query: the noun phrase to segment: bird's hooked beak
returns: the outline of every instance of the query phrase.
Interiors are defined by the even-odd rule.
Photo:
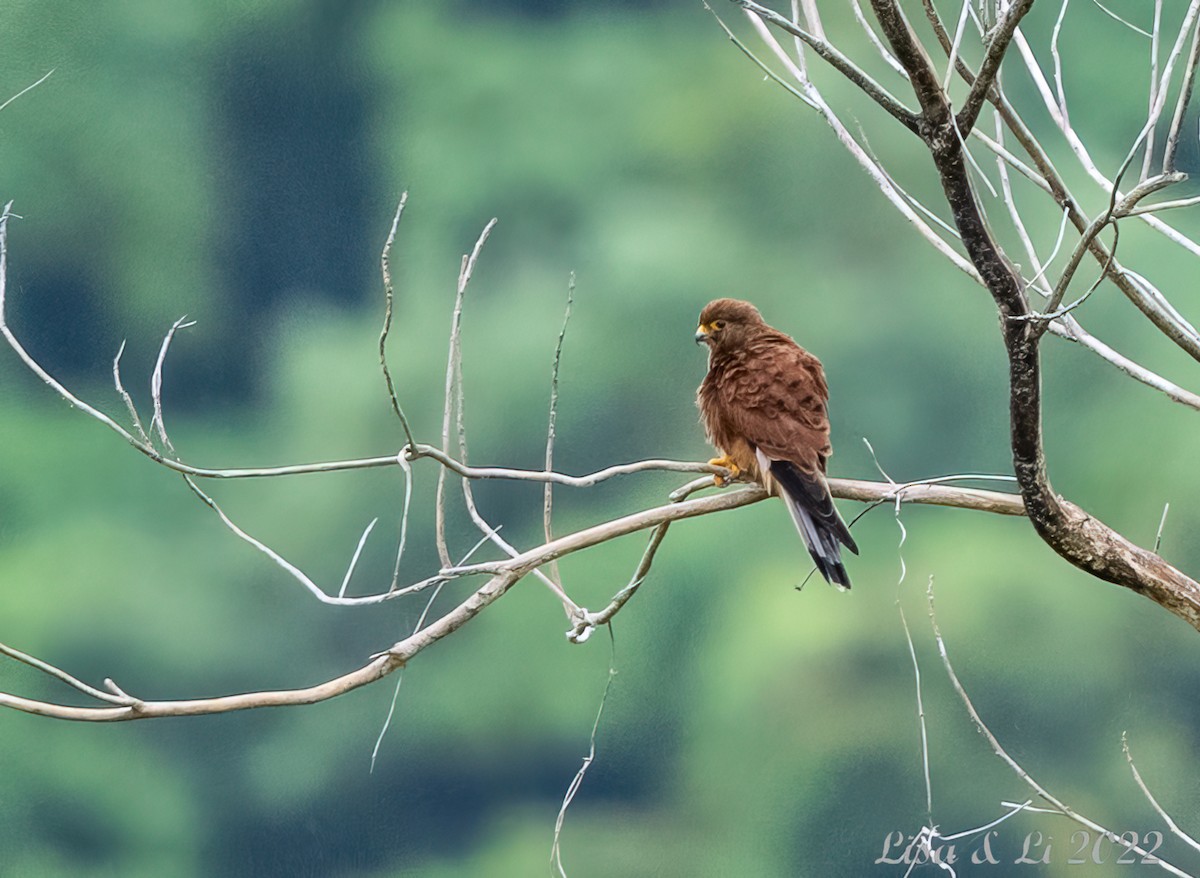
[[[712,337],[712,327],[708,323],[699,325],[695,334],[694,339],[697,344],[706,344],[710,342]]]

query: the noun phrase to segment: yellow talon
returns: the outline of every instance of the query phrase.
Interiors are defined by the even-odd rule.
[[[725,468],[730,472],[728,479],[718,474],[714,474],[713,478],[715,487],[723,487],[729,482],[737,479],[740,475],[741,471],[739,466],[727,455],[717,458],[708,460],[709,465]]]

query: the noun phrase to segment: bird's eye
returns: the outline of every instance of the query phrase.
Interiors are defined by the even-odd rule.
[[[714,327],[719,330],[724,328],[727,322],[723,320],[718,320],[714,322]]]

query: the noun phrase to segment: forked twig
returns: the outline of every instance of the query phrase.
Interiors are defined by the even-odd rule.
[[[87,684],[63,670],[42,660],[0,642],[0,653],[63,682],[90,697],[113,704],[123,706],[129,706],[137,701],[124,694],[112,694],[95,688]]]

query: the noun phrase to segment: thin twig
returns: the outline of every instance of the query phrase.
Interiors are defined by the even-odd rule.
[[[908,80],[908,74],[893,54],[889,51],[865,17],[859,0],[849,0],[856,20],[873,46],[888,66],[904,79]]]
[[[926,815],[929,827],[933,827],[932,804],[932,791],[926,720],[923,703],[920,670],[910,629],[898,593],[896,602],[910,655],[914,675],[917,713],[920,733],[923,774],[926,797]]]
[[[173,457],[177,457],[174,447],[169,438],[165,426],[161,396],[163,384],[162,374],[167,354],[171,343],[176,333],[181,329],[188,328],[195,325],[195,321],[186,321],[186,315],[177,320],[166,334],[162,343],[151,378],[151,390],[153,406],[153,415],[150,427],[152,433],[156,430],[166,453]]]
[[[372,751],[369,772],[372,773],[384,739],[393,719],[399,693],[404,677],[404,667],[397,672],[397,679],[388,710]],[[426,603],[413,629],[414,635],[420,631],[434,604],[441,592],[445,582],[438,583]],[[483,537],[461,558],[459,564],[464,563],[480,548],[487,542],[487,538]]]
[[[1170,506],[1168,501],[1164,506],[1163,512],[1157,530],[1154,545],[1154,551],[1157,555],[1160,549],[1162,536]]]
[[[378,518],[374,518],[366,527],[359,540],[343,578],[341,586],[338,593],[338,598],[344,598],[347,589],[351,578],[359,560],[366,541],[374,527],[378,523]]]
[[[589,737],[589,750],[566,792],[555,822],[551,854],[551,866],[561,878],[567,878],[561,859],[560,838],[567,810],[578,792],[588,770],[595,760],[596,752],[596,741],[599,727],[612,685],[616,675],[615,637],[609,625],[610,647],[610,658],[608,672],[599,705]]]
[[[455,431],[460,459],[466,464],[468,452],[465,419],[465,394],[462,369],[461,321],[466,291],[483,246],[496,222],[494,218],[484,229],[470,255],[463,258],[459,279],[451,337],[447,379],[447,393],[452,395],[452,403],[448,398],[446,411],[454,410]],[[460,483],[467,512],[475,525],[494,544],[511,557],[520,556],[520,551],[499,535],[499,529],[486,521],[478,509],[470,480],[464,477]],[[554,593],[562,603],[568,618],[576,619],[582,611],[566,594],[558,583],[541,570],[540,566],[529,571]],[[443,448],[448,446],[448,424],[443,423]],[[438,476],[444,477],[445,469]]]
[[[259,551],[303,586],[322,603],[345,606],[358,606],[374,604],[423,590],[447,578],[441,574],[402,589],[392,588],[383,593],[354,597],[344,597],[344,591],[355,566],[365,540],[373,526],[374,522],[368,527],[360,539],[358,547],[345,574],[340,592],[337,596],[329,595],[301,570],[276,551],[238,526],[224,511],[214,499],[200,488],[192,477],[185,474],[184,478],[189,487],[204,504],[217,514],[223,524],[237,537]]]
[[[123,340],[113,361],[113,378],[116,391],[125,404],[133,426],[136,430],[139,438],[143,443],[150,444],[150,439],[143,426],[135,405],[130,395],[123,385],[120,372],[120,362],[127,342]]]
[[[1136,783],[1150,804],[1167,825],[1170,831],[1194,849],[1200,852],[1200,842],[1184,831],[1178,825],[1158,802],[1145,783],[1133,760],[1129,747],[1127,733],[1123,731],[1121,736],[1123,751]]]
[[[871,77],[831,44],[804,30],[778,13],[751,0],[733,0],[738,4],[764,21],[800,39],[818,55],[852,82],[874,101],[911,131],[916,132],[916,115]]]
[[[1183,123],[1193,92],[1198,64],[1200,60],[1200,27],[1193,29],[1192,40],[1182,86],[1178,96],[1165,147],[1162,170],[1164,174],[1176,171],[1176,159]]]
[[[571,630],[566,633],[567,639],[573,643],[579,644],[587,641],[594,630],[602,625],[607,625],[634,595],[646,579],[658,549],[666,535],[671,522],[664,522],[653,529],[647,546],[629,583],[616,593],[608,605],[596,613],[583,610]]]
[[[570,319],[575,287],[575,273],[571,272],[568,283],[567,298],[562,325],[556,343],[553,357],[546,447],[545,452],[545,468],[547,472],[553,471],[554,446],[555,442],[558,398],[558,385],[561,356],[567,328]],[[553,493],[553,483],[548,481],[544,484],[543,495],[543,523],[544,535],[547,542],[553,539],[552,515]],[[561,578],[556,561],[551,567],[549,576],[561,586]]]
[[[1001,64],[1021,20],[1033,5],[1033,0],[1016,0],[1009,7],[1004,17],[991,32],[983,61],[961,109],[956,117],[957,128],[965,135],[973,129],[979,113],[998,76]]]
[[[402,470],[404,481],[404,495],[399,530],[398,545],[391,586],[388,591],[395,591],[398,586],[401,565],[407,541],[407,535],[413,488],[413,474],[411,465],[405,452],[402,451],[396,458],[396,462]]]
[[[1059,40],[1067,9],[1069,0],[1062,0],[1058,16],[1053,27],[1050,44],[1051,53],[1054,70],[1054,78],[1059,110],[1065,123],[1069,126],[1070,124],[1062,67],[1061,53],[1059,49]]]
[[[1160,84],[1158,80],[1158,70],[1162,9],[1162,0],[1154,0],[1150,54],[1149,96],[1148,103],[1148,116],[1152,116],[1155,111]],[[1144,180],[1150,176],[1150,170],[1153,159],[1155,131],[1155,126],[1149,126],[1145,138],[1143,165],[1139,179]],[[1165,88],[1168,85],[1164,82],[1161,87]]]
[[[933,580],[931,576],[927,592],[930,620],[944,666],[952,685],[966,709],[969,716],[976,728],[988,742],[995,754],[1010,767],[1013,772],[1036,792],[1039,797],[1054,807],[1065,816],[1094,832],[1101,834],[1110,841],[1134,852],[1145,858],[1150,857],[1149,852],[1136,845],[1130,845],[1115,833],[1076,812],[1034,780],[1017,761],[1010,756],[981,718],[951,664],[945,644],[937,624],[933,598]],[[1188,874],[1160,858],[1155,858],[1155,862],[1164,870],[1182,878],[1191,878]]]
[[[801,86],[802,90],[826,122],[834,131],[839,141],[847,149],[885,196],[901,214],[928,242],[954,265],[978,283],[983,282],[971,262],[935,232],[892,186],[887,176],[854,138],[846,126],[827,104],[819,91],[811,82],[803,70],[784,50],[761,18],[747,9],[745,15],[760,37]]]
[[[441,451],[448,456],[450,449],[450,433],[453,413],[456,370],[461,359],[461,321],[466,290],[480,251],[498,220],[493,217],[483,229],[470,255],[464,255],[462,259],[452,314],[444,393],[443,418],[441,436]],[[444,567],[451,565],[446,538],[445,502],[445,470],[439,472],[436,491],[435,533],[438,553]]]
[[[0,653],[61,681],[90,697],[117,705],[126,706],[136,703],[137,699],[133,699],[126,695],[110,694],[89,685],[63,670],[42,660],[0,642]]]
[[[378,343],[379,359],[389,398],[394,412],[399,420],[406,437],[409,447],[414,447],[416,443],[408,420],[403,411],[396,392],[393,379],[387,362],[386,345],[393,320],[394,291],[390,268],[390,254],[409,193],[405,191],[402,195],[381,254],[381,270],[385,296],[385,310],[384,321]]]
[[[961,9],[959,18],[949,52],[946,72],[942,81],[942,90],[948,92],[956,69],[962,39],[965,32],[970,10],[970,0],[962,0]]]
[[[2,111],[19,98],[26,94],[43,83],[55,72],[56,68],[53,68],[30,85],[10,97],[0,105],[0,111]]]
[[[1110,17],[1137,33],[1148,38],[1153,38],[1151,33],[1135,25],[1118,15],[1108,8],[1100,3],[1099,0],[1092,0],[1093,4]]]

